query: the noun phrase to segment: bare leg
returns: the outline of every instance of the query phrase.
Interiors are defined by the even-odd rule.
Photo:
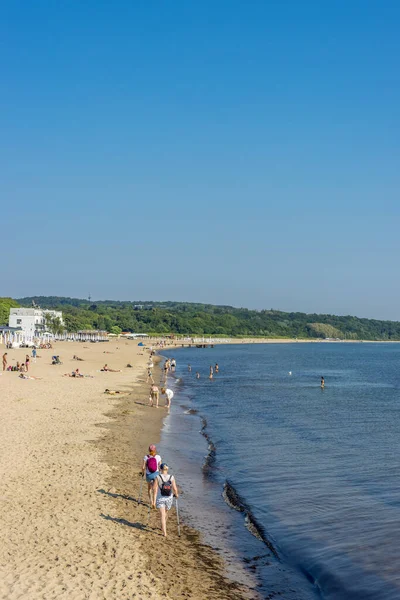
[[[165,507],[161,506],[163,507],[160,507],[161,527],[163,535],[166,537],[167,537],[166,524],[166,514]]]
[[[152,503],[152,482],[147,482],[148,488],[148,492],[150,506]]]
[[[156,508],[157,488],[156,481],[156,480],[153,480],[152,491],[153,500],[152,501],[152,507],[155,508]]]

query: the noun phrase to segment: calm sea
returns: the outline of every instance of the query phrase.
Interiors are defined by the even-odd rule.
[[[399,465],[400,437],[400,344],[294,343],[285,344],[221,346],[207,349],[180,349],[163,353],[177,359],[177,371],[168,383],[175,389],[172,412],[165,420],[161,446],[163,456],[170,464],[183,490],[179,505],[184,520],[202,531],[205,539],[225,557],[231,575],[254,586],[254,597],[267,597],[271,593],[293,600],[317,598],[375,600],[400,599],[400,488]],[[208,380],[209,366],[219,364],[220,372]],[[320,376],[325,377],[325,389],[320,388]],[[195,371],[200,371],[201,379],[195,379]]]

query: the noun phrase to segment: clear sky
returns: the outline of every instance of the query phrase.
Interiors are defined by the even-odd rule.
[[[0,169],[2,270],[0,295],[61,295],[99,299],[181,300],[309,312],[328,312],[399,320],[400,190],[399,138],[400,112],[400,1],[383,0],[204,0],[197,2],[186,0],[15,0],[2,3],[0,22]]]

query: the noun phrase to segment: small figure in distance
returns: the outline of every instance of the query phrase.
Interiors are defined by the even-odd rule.
[[[160,472],[156,479],[157,487],[157,495],[156,506],[160,511],[162,534],[167,538],[167,532],[166,523],[167,525],[168,512],[171,508],[173,503],[173,497],[178,498],[179,494],[174,476],[168,474],[168,466],[165,462],[160,465]]]
[[[210,366],[210,370],[209,377],[210,380],[213,379],[213,368],[214,367]]]
[[[200,379],[200,373],[198,372],[196,372],[196,379]]]
[[[173,358],[172,357],[171,364],[171,371],[174,372],[175,372],[176,368],[176,360]]]
[[[109,368],[107,364],[105,364],[103,368],[102,367],[101,371],[110,372],[121,372],[121,370],[116,370]]]
[[[215,373],[218,373],[219,371],[219,366],[217,362],[215,365]]]
[[[321,389],[324,389],[325,385],[325,381],[323,376],[321,376],[321,384],[320,382]]]
[[[7,366],[7,353],[6,351],[3,355],[2,359],[3,363],[3,371],[5,371]]]
[[[191,372],[192,370],[192,368],[190,364],[188,364],[188,372]]]
[[[80,373],[78,368],[70,373],[66,373],[62,376],[73,377],[84,377]]]
[[[150,383],[154,384],[154,380],[152,374],[152,369],[149,367],[148,366],[147,373],[147,378],[146,383],[152,382]]]

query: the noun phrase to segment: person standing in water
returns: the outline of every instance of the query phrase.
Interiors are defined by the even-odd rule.
[[[219,371],[219,367],[217,362],[215,365],[214,371],[215,369],[215,373],[218,373]]]
[[[191,372],[192,370],[192,368],[190,364],[188,364],[188,372]]]
[[[323,389],[325,385],[325,381],[323,376],[321,376],[321,384],[320,382],[321,389]]]
[[[210,366],[209,379],[213,379],[213,368],[214,367]]]
[[[171,508],[173,503],[173,497],[178,498],[179,494],[174,476],[168,474],[168,466],[165,462],[160,465],[160,472],[156,479],[157,489],[157,495],[156,506],[160,511],[162,534],[167,538],[167,532],[166,523],[167,525],[168,512]]]
[[[196,372],[196,379],[200,379],[200,373],[198,372]]]

